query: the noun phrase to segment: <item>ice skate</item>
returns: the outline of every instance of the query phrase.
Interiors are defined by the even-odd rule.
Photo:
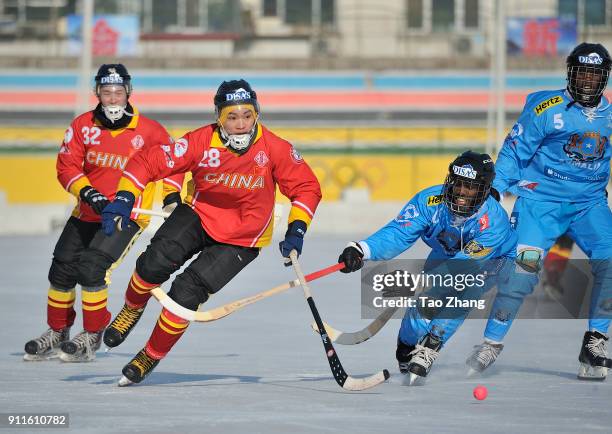
[[[121,310],[107,328],[104,333],[103,339],[105,345],[109,348],[113,348],[119,346],[126,338],[140,319],[144,311],[145,307],[137,308],[132,308],[125,304]]]
[[[71,340],[63,342],[60,347],[61,351],[59,356],[61,361],[66,362],[89,362],[95,360],[95,352],[100,348],[102,341],[102,331],[91,333],[83,330]]]
[[[580,366],[578,374],[578,379],[583,380],[587,380],[602,381],[606,379],[608,369],[612,368],[612,359],[607,357],[607,343],[609,337],[597,331],[587,331],[584,336],[581,351],[579,356]]]
[[[407,345],[402,342],[398,339],[396,353],[396,357],[399,366],[399,370],[401,374],[408,374],[408,366],[412,358],[412,353],[416,347],[412,345]]]
[[[467,359],[466,364],[469,369],[467,375],[471,376],[482,373],[484,371],[493,364],[503,349],[503,344],[501,343],[485,339],[483,343],[474,347],[473,351]]]
[[[123,375],[118,384],[120,387],[127,386],[134,383],[139,383],[145,379],[159,363],[159,359],[154,359],[149,356],[143,348],[122,370]]]
[[[50,328],[39,337],[29,341],[25,345],[25,353],[23,359],[25,361],[41,361],[54,359],[59,357],[59,348],[61,344],[69,339],[69,327],[56,331]]]
[[[433,364],[437,357],[442,346],[442,341],[437,337],[427,333],[417,344],[411,354],[411,360],[408,365],[408,372],[409,376],[408,381],[408,385],[416,385],[427,376]]]

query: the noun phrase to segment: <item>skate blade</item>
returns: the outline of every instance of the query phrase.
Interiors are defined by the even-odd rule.
[[[607,373],[608,369],[605,367],[595,367],[582,363],[581,363],[578,374],[577,373],[577,378],[582,381],[604,381],[607,377]]]
[[[122,376],[118,382],[118,386],[121,387],[125,387],[134,384],[133,382],[126,377],[124,376]]]
[[[402,385],[407,386],[420,386],[424,385],[425,381],[425,377],[421,377],[413,373],[407,373],[409,374],[404,374],[404,379],[403,377]]]
[[[91,362],[95,360],[95,354],[91,356],[86,355],[88,354],[78,355],[73,355],[62,352],[59,355],[59,357],[60,361],[66,363],[84,363]]]
[[[466,376],[467,378],[471,378],[479,376],[482,374],[482,371],[479,371],[471,367],[468,367],[468,372],[467,370]]]
[[[38,355],[34,355],[26,353],[23,357],[23,361],[33,362],[46,361],[56,360],[59,358],[59,354],[55,353]]]

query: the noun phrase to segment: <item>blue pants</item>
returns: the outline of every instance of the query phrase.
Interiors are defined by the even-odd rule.
[[[541,262],[558,237],[567,232],[589,258],[594,277],[589,316],[589,329],[606,333],[610,324],[610,310],[606,311],[606,300],[612,301],[612,214],[605,198],[594,202],[585,203],[544,202],[518,197],[511,216],[511,222],[518,234],[517,261],[520,261],[521,253],[526,251],[537,252]],[[508,331],[525,297],[532,292],[538,281],[537,272],[529,272],[518,266],[507,281],[500,283],[498,290],[484,334],[485,338],[501,342]]]
[[[435,274],[439,273],[444,275],[453,274],[476,275],[486,270],[486,277],[482,286],[476,286],[460,291],[454,291],[447,288],[439,288],[435,287],[427,291],[426,295],[431,298],[444,300],[448,296],[456,296],[462,300],[479,300],[483,294],[503,280],[507,280],[514,269],[514,259],[504,257],[483,261],[466,261],[454,262],[450,267],[449,264],[454,260],[440,263],[430,270],[426,263],[425,270],[428,274]],[[398,337],[405,345],[414,345],[424,336],[429,333],[433,334],[444,343],[453,335],[463,322],[471,310],[467,307],[463,308],[456,307],[436,309],[434,313],[418,304],[419,307],[412,307],[407,310],[401,324]]]

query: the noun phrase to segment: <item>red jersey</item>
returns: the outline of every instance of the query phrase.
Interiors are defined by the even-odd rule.
[[[165,129],[157,122],[139,114],[134,107],[134,116],[125,128],[114,130],[108,129],[95,119],[93,110],[76,117],[67,130],[57,158],[57,177],[62,186],[79,200],[72,215],[84,221],[99,222],[101,219],[88,204],[80,200],[79,193],[83,187],[91,185],[110,200],[114,200],[117,184],[131,157],[143,150],[153,147],[159,149],[160,145],[174,142]],[[146,186],[143,193],[138,199],[134,206],[150,209],[152,205],[155,191],[155,183]],[[181,190],[184,175],[180,174],[164,181],[164,194]],[[131,216],[142,226],[148,224],[150,217],[136,214]]]
[[[137,196],[148,182],[177,173],[192,171],[194,190],[190,203],[200,217],[203,228],[211,237],[220,242],[249,247],[261,247],[270,243],[273,229],[276,187],[293,202],[288,222],[299,219],[309,224],[321,198],[320,185],[314,173],[290,143],[275,135],[259,123],[258,132],[254,142],[244,154],[238,154],[224,147],[215,124],[211,124],[189,132],[173,144],[154,147],[137,155],[129,162],[117,190],[129,190]]]

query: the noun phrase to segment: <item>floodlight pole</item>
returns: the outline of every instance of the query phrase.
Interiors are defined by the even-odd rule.
[[[94,0],[83,0],[82,21],[82,37],[81,35],[82,45],[80,59],[80,70],[78,80],[77,100],[75,110],[75,116],[84,112],[89,108],[89,96],[91,91],[90,78],[92,59],[92,44],[93,28]]]
[[[496,153],[504,140],[505,126],[505,101],[506,79],[506,13],[504,0],[496,0],[496,68],[497,72],[496,99],[496,120],[495,151]]]

